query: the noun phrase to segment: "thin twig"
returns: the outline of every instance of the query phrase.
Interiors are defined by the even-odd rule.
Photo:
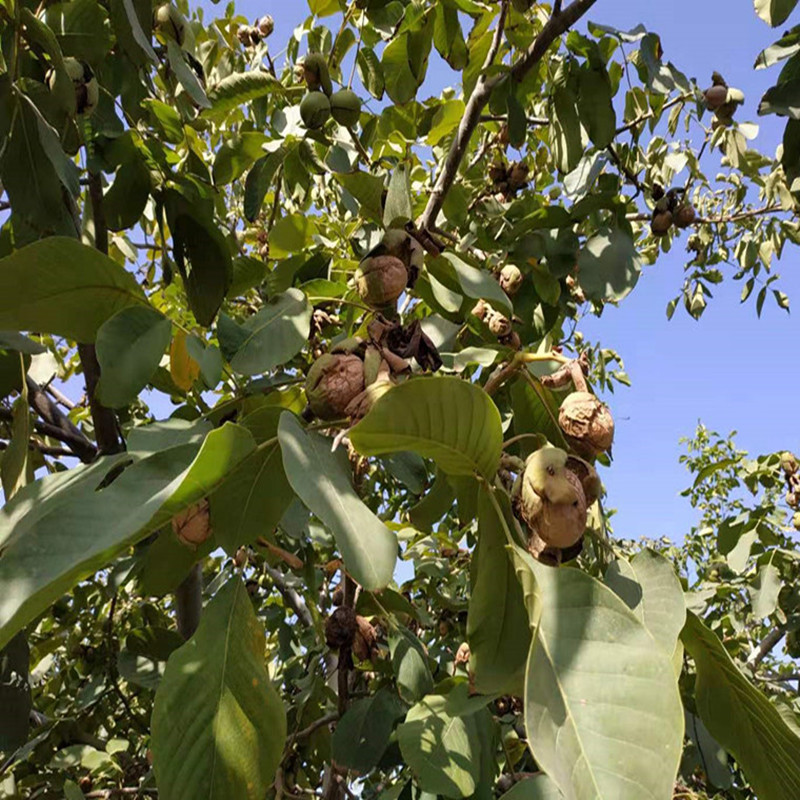
[[[551,17],[529,48],[507,73],[487,77],[485,71],[491,64],[488,55],[495,56],[503,32],[506,1],[501,5],[500,16],[492,45],[483,66],[484,72],[478,80],[468,101],[460,124],[432,190],[426,207],[418,223],[419,228],[425,230],[435,222],[468,148],[473,133],[479,121],[481,112],[486,105],[492,92],[502,81],[512,80],[516,83],[521,82],[531,69],[540,62],[552,44],[593,6],[597,0],[575,0],[558,15]]]
[[[650,110],[632,120],[619,128],[615,132],[617,136],[639,126],[643,123],[654,117],[656,112]],[[660,113],[682,102],[686,102],[692,98],[691,94],[680,95],[665,103],[661,108]]]
[[[296,615],[301,623],[306,627],[313,627],[313,618],[304,600],[293,588],[288,585],[284,576],[280,571],[272,567],[268,563],[264,563],[263,567],[264,571],[271,579],[287,604]]]
[[[49,382],[43,389],[49,394],[60,404],[69,410],[73,410],[77,405],[62,393]]]
[[[636,174],[631,171],[623,162],[612,144],[608,144],[606,148],[611,156],[612,160],[625,177],[637,190],[635,197],[641,193],[645,193],[645,187],[639,180]]]

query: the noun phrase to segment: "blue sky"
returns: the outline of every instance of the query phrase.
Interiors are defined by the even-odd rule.
[[[741,285],[730,282],[719,289],[701,321],[696,322],[679,310],[671,322],[666,320],[665,307],[682,285],[683,243],[645,271],[634,293],[618,308],[608,308],[600,319],[587,319],[581,326],[586,336],[620,352],[633,383],[632,389],[620,388],[610,400],[617,423],[614,466],[603,475],[609,493],[608,504],[619,509],[613,525],[618,536],[681,537],[697,519],[694,511],[679,493],[690,481],[679,461],[679,437],[692,434],[699,420],[723,433],[736,429],[738,445],[754,454],[786,448],[800,450],[800,429],[794,416],[798,403],[792,397],[800,388],[797,319],[768,302],[759,320],[752,302],[739,305]],[[761,130],[755,146],[772,155],[782,136],[784,121],[774,117],[757,119],[756,110],[761,95],[775,80],[776,70],[753,71],[756,55],[780,35],[758,19],[749,0],[672,0],[668,3],[598,0],[588,19],[627,30],[640,23],[661,35],[665,57],[704,86],[715,69],[746,93],[746,103],[738,118],[760,122]],[[270,41],[279,49],[308,13],[304,2],[238,2],[236,10],[251,19],[268,12],[276,19],[276,29]],[[776,268],[782,276],[781,288],[800,304],[800,250],[788,247]],[[420,97],[424,98],[455,82],[456,74],[434,54]],[[332,27],[338,25],[338,17],[325,21]]]

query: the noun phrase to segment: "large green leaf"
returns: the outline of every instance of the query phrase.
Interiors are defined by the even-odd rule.
[[[749,682],[730,657],[719,638],[689,611],[681,637],[686,649],[694,660],[697,672],[695,690],[695,700],[698,713],[709,732],[736,759],[760,800],[794,800],[800,796],[800,738],[787,726],[776,707]]]
[[[196,444],[181,444],[143,457],[135,452],[108,458],[88,467],[69,470],[61,480],[43,479],[25,487],[0,512],[0,543],[4,544],[0,561],[0,647],[66,591],[113,560],[121,552],[168,521],[176,513],[210,493],[255,446],[250,432],[229,423],[209,433],[199,450]],[[104,488],[102,482],[112,468],[133,459],[133,463]]]
[[[579,81],[578,107],[584,124],[593,143],[599,148],[605,148],[613,141],[616,131],[616,116],[612,101],[613,96],[611,82],[607,71],[603,65],[593,68],[587,64],[580,70]]]
[[[332,740],[332,755],[337,764],[357,771],[362,774],[368,771],[377,765],[388,745],[395,721],[404,715],[405,708],[397,696],[389,688],[382,688],[376,694],[356,701],[338,722]]]
[[[239,546],[251,544],[260,536],[267,536],[275,528],[294,497],[294,493],[285,476],[280,447],[277,440],[278,421],[283,410],[280,406],[266,405],[263,398],[247,398],[237,422],[251,431],[257,443],[262,446],[235,469],[210,499],[211,520],[216,543],[232,556]]]
[[[94,65],[100,62],[111,47],[113,42],[107,11],[96,0],[72,0],[48,6],[45,18],[47,24],[55,33],[63,54],[84,60]]]
[[[577,103],[577,87],[572,84],[559,86],[553,93],[550,120],[550,135],[552,143],[553,154],[558,168],[562,173],[570,173],[578,164],[583,154],[583,143],[580,118]]]
[[[399,164],[391,174],[384,207],[383,221],[385,227],[402,227],[413,218],[413,211],[411,199],[410,176],[405,164]]]
[[[671,798],[682,750],[684,716],[670,654],[655,646],[647,629],[618,596],[600,582],[578,569],[555,569],[539,564],[527,552],[514,548],[518,574],[528,592],[529,612],[537,631],[529,654],[525,684],[525,720],[528,742],[540,767],[553,779],[567,800],[639,800],[643,797]]]
[[[290,288],[285,292],[271,298],[261,310],[235,329],[226,322],[219,334],[225,338],[220,340],[221,346],[233,369],[240,374],[253,375],[267,372],[289,360],[299,352],[307,341],[312,311],[303,292],[295,288]]]
[[[542,774],[534,777],[521,780],[512,787],[509,791],[502,795],[500,800],[562,800],[562,796],[557,787],[547,775]]]
[[[754,0],[755,9],[758,15],[766,22],[773,27],[783,24],[797,5],[798,0]]]
[[[362,215],[378,223],[382,222],[382,197],[384,189],[384,180],[361,170],[350,173],[335,174],[334,178],[358,201]]]
[[[680,633],[685,623],[686,613],[683,590],[673,567],[667,559],[651,550],[643,550],[630,561],[619,559],[609,566],[605,575],[605,581],[612,589],[640,619],[656,641],[669,655],[674,652]]]
[[[212,116],[223,116],[231,110],[243,104],[276,91],[282,92],[283,88],[280,82],[267,71],[257,70],[252,70],[247,72],[230,74],[209,90],[207,95],[212,107],[203,113]]]
[[[24,745],[28,737],[32,704],[29,670],[30,650],[25,635],[21,631],[11,639],[4,648],[0,649],[0,706],[3,710],[2,724],[0,724],[0,753],[9,753]]]
[[[145,304],[146,300],[134,277],[121,266],[95,249],[70,238],[52,237],[24,247],[0,261],[0,330],[33,330],[63,336],[79,342],[92,342],[100,326],[120,310],[131,305]]]
[[[476,690],[484,694],[503,693],[518,695],[522,693],[526,663],[531,640],[530,624],[523,599],[522,590],[506,547],[507,541],[502,522],[486,489],[481,489],[478,500],[478,543],[472,565],[473,577],[467,620],[467,638],[470,648],[470,670],[473,675]],[[506,495],[502,495],[506,520],[511,516],[511,510]]]
[[[397,738],[403,757],[414,773],[421,789],[432,794],[440,794],[450,798],[469,797],[474,793],[480,780],[481,744],[478,716],[475,712],[481,709],[480,703],[473,709],[452,701],[449,695],[430,694],[426,696],[410,709],[404,722],[398,727]]]
[[[578,258],[579,281],[588,299],[596,301],[620,301],[630,293],[637,283],[641,269],[641,261],[629,235],[620,229],[606,229],[598,232],[587,241]]]
[[[101,377],[97,387],[97,395],[103,404],[112,408],[122,407],[132,402],[153,376],[170,341],[172,329],[171,322],[160,313],[149,306],[138,305],[123,309],[102,325],[97,334],[96,348],[98,361],[101,367]]]
[[[445,252],[439,257],[430,261],[427,267],[430,273],[447,286],[451,291],[460,289],[463,294],[473,299],[483,299],[503,312],[510,315],[513,310],[511,302],[498,283],[487,270],[483,270],[469,264],[455,253]]]
[[[400,696],[409,703],[418,701],[425,695],[433,690],[433,678],[428,665],[426,652],[421,640],[410,631],[404,628],[400,628],[389,637],[389,648],[393,670]]]
[[[409,450],[434,460],[442,470],[451,475],[470,475],[476,472],[491,480],[497,470],[502,448],[502,430],[500,416],[496,406],[480,387],[455,377],[436,377],[408,381],[392,389],[377,400],[365,418],[351,430],[350,439],[356,449],[367,456]]]
[[[514,417],[514,431],[516,435],[525,434],[543,434],[553,445],[567,447],[558,420],[559,402],[550,390],[538,383],[532,384],[520,377],[511,384],[510,392]],[[526,458],[536,447],[536,439],[522,439],[519,444],[520,454]]]
[[[397,540],[386,526],[359,498],[351,483],[349,463],[343,451],[336,454],[331,452],[331,440],[316,433],[306,433],[294,415],[285,411],[280,419],[278,431],[285,472],[291,486],[308,509],[323,521],[333,534],[347,570],[367,591],[383,588],[391,581],[397,556]]]
[[[164,676],[156,693],[152,721],[152,741],[153,760],[160,796],[168,800],[227,799],[261,800],[271,785],[282,754],[287,729],[286,716],[280,697],[271,684],[265,665],[265,631],[257,618],[243,582],[237,576],[227,582],[204,610],[198,630],[190,640],[170,656]]]
[[[800,78],[795,77],[784,81],[768,89],[761,99],[758,110],[759,115],[775,114],[800,120]]]

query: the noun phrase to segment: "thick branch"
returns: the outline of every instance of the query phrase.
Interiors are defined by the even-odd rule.
[[[94,344],[78,344],[78,351],[86,382],[86,390],[95,430],[95,437],[101,454],[111,454],[119,452],[123,449],[114,412],[100,403],[96,396],[96,387],[100,377],[100,368],[97,358]],[[88,185],[94,225],[95,248],[108,255],[108,231],[105,217],[101,175],[91,172]]]
[[[780,625],[768,633],[761,642],[756,650],[752,653],[747,662],[748,666],[755,670],[767,656],[778,644],[784,637],[788,629],[788,625]]]
[[[428,203],[418,223],[420,229],[428,229],[434,222],[454,181],[460,165],[467,151],[471,137],[480,119],[481,112],[488,102],[491,94],[501,81],[509,79],[520,82],[531,69],[542,59],[553,42],[579,20],[594,4],[597,0],[575,0],[566,9],[552,16],[526,52],[512,67],[509,73],[488,78],[483,74],[479,79],[467,103],[464,114],[455,137],[429,197]],[[484,71],[489,67],[496,53],[503,30],[506,2],[502,5],[493,43],[484,66]]]

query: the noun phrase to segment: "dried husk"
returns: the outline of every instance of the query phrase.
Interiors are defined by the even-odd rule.
[[[609,410],[596,396],[588,392],[577,391],[572,393],[566,397],[559,411],[559,424],[568,441],[579,454],[586,458],[594,458],[609,449],[612,445],[614,433],[614,422]]]
[[[324,420],[334,420],[346,416],[346,410],[353,399],[365,390],[364,363],[359,356],[351,354],[324,354],[315,361],[308,373],[306,381],[306,393],[311,411],[317,418]]]

